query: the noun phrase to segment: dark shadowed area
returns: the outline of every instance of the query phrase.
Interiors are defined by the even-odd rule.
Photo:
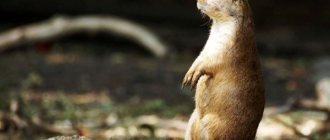
[[[183,139],[188,119],[194,107],[194,91],[189,89],[181,89],[181,83],[184,75],[205,44],[209,34],[210,20],[196,9],[196,1],[180,0],[77,0],[1,0],[0,7],[0,139],[16,140],[43,139],[64,135],[81,135],[93,139]],[[319,0],[309,1],[290,0],[272,0],[250,1],[254,14],[257,44],[261,58],[265,82],[267,102],[263,120],[258,130],[257,139],[330,139],[330,1]],[[167,50],[161,55],[163,50],[148,48],[148,45],[153,39]],[[96,21],[80,20],[75,17],[98,17]],[[42,28],[27,32],[31,27],[42,23]],[[39,32],[50,34],[50,38],[37,37]],[[118,17],[131,24],[114,22]],[[79,28],[73,31],[75,24],[79,24]],[[63,32],[53,35],[61,28]],[[20,32],[28,34],[23,36]]]

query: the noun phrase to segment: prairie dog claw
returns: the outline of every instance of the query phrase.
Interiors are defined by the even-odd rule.
[[[197,84],[199,79],[202,75],[207,74],[203,71],[189,71],[191,72],[187,71],[189,72],[185,75],[185,77],[183,81],[183,86],[190,86],[191,89],[195,88]]]

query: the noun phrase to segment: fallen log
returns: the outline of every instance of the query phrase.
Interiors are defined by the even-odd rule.
[[[112,34],[120,36],[134,41],[142,45],[153,54],[158,57],[162,57],[166,55],[167,49],[166,45],[163,44],[157,36],[143,26],[137,24],[130,21],[114,17],[104,16],[84,16],[72,18],[61,16],[57,16],[52,19],[42,22],[24,26],[16,28],[0,34],[0,52],[8,49],[13,46],[29,42],[34,42],[54,39],[60,37],[74,33],[79,32],[85,32],[89,33],[100,32],[108,32]]]

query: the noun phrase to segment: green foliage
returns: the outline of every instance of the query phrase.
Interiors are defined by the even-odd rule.
[[[60,95],[62,96],[55,98],[57,99],[46,98],[42,99],[40,105],[38,105],[38,112],[40,116],[47,120],[54,120],[55,118],[61,120],[65,120],[67,119],[72,120],[76,119],[76,115],[75,113],[76,107],[74,103],[68,97],[64,96]],[[30,105],[33,106],[35,105]]]
[[[62,97],[58,100],[57,101],[58,109],[62,111],[62,115],[60,116],[63,116],[63,119],[74,119],[76,118],[75,113],[75,106],[72,101],[64,96],[60,96]]]
[[[28,89],[32,87],[39,86],[41,85],[43,81],[42,77],[38,74],[34,72],[32,72],[28,74],[27,78],[22,81],[21,86],[22,89]]]

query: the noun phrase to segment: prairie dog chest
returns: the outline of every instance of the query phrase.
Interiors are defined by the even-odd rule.
[[[228,48],[232,47],[235,41],[235,39],[237,28],[237,23],[234,21],[228,21],[219,23],[216,22],[212,25],[208,41],[207,41],[205,46],[201,53],[201,56],[204,57],[221,58],[222,54],[224,54],[227,50]],[[220,60],[216,60],[214,61],[218,61]]]

